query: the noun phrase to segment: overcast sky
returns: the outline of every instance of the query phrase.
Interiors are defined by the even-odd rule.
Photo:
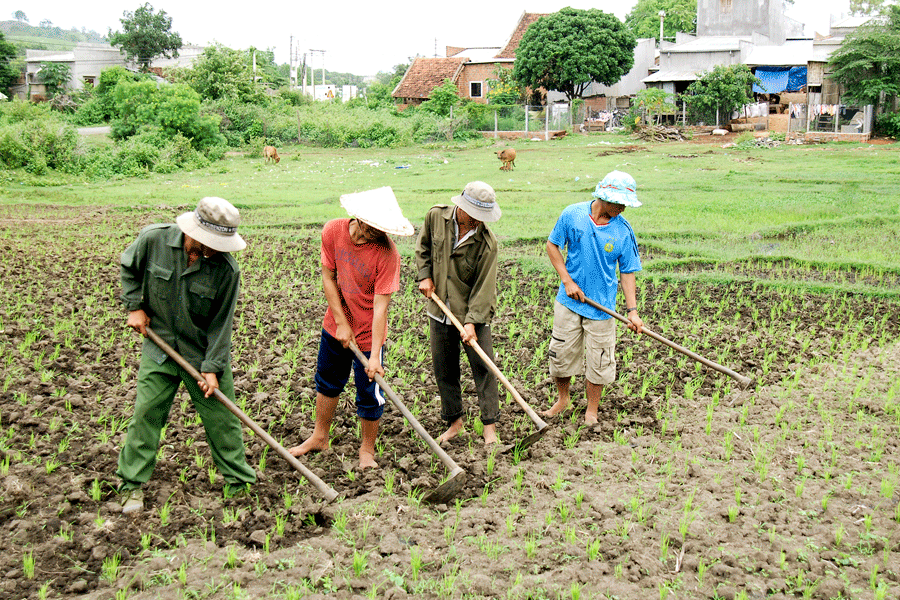
[[[566,6],[601,9],[624,19],[637,0],[596,0],[592,2],[540,0],[523,3],[486,0],[460,0],[444,2],[384,2],[377,0],[319,0],[315,2],[253,2],[230,0],[214,2],[194,0],[151,0],[155,12],[164,11],[173,19],[172,30],[178,32],[185,43],[204,45],[215,41],[232,48],[274,48],[277,63],[289,63],[291,44],[300,57],[307,52],[307,63],[318,69],[324,65],[327,70],[364,75],[387,71],[417,55],[425,56],[444,55],[445,46],[503,46],[523,11],[549,13]],[[0,19],[12,19],[15,10],[23,10],[33,26],[46,19],[62,29],[84,28],[106,34],[108,29],[121,30],[120,19],[125,11],[132,11],[142,5],[142,0],[90,0],[86,3],[69,0],[11,0],[4,3],[10,11]],[[848,12],[849,0],[796,0],[787,15],[808,25],[807,32],[827,32],[830,15]],[[311,55],[310,49],[326,51]]]

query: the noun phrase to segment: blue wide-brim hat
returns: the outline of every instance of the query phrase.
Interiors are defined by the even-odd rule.
[[[592,195],[595,198],[603,200],[611,203],[620,204],[630,207],[639,207],[643,204],[637,199],[636,192],[636,183],[633,177],[626,173],[615,170],[606,175],[602,181],[598,183]]]

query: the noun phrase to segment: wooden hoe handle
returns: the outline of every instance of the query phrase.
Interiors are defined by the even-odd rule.
[[[214,395],[226,408],[236,416],[279,455],[304,476],[321,494],[329,503],[337,498],[338,493],[306,467],[277,441],[248,416],[226,396],[220,390],[216,389]],[[202,381],[203,378],[199,372],[149,327],[146,327],[147,336],[158,346],[196,381]]]
[[[477,342],[477,340],[472,340],[468,343],[482,359],[487,366],[509,391],[520,406],[540,431],[548,426],[527,403],[521,396]],[[433,292],[431,298],[438,306],[450,319],[461,333],[464,333],[464,327],[439,297]]]
[[[738,381],[742,388],[745,389],[751,384],[753,380],[721,365],[705,358],[685,348],[646,328],[642,328],[642,333],[652,338],[697,361]],[[586,297],[584,302],[589,305],[608,314],[613,317],[626,324],[630,324],[630,320],[615,311],[609,309]]]

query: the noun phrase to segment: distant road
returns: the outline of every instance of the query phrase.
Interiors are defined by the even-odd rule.
[[[80,135],[108,135],[110,132],[110,126],[98,126],[96,127],[83,127],[76,129]]]

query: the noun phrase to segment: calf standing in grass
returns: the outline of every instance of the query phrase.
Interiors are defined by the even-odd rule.
[[[507,148],[497,152],[497,158],[503,162],[503,164],[500,168],[500,170],[506,170],[508,171],[514,169],[514,162],[516,158],[516,153],[515,149],[511,148]]]
[[[273,146],[265,146],[263,152],[265,160],[268,163],[271,158],[276,164],[280,162],[280,158],[275,147]]]

